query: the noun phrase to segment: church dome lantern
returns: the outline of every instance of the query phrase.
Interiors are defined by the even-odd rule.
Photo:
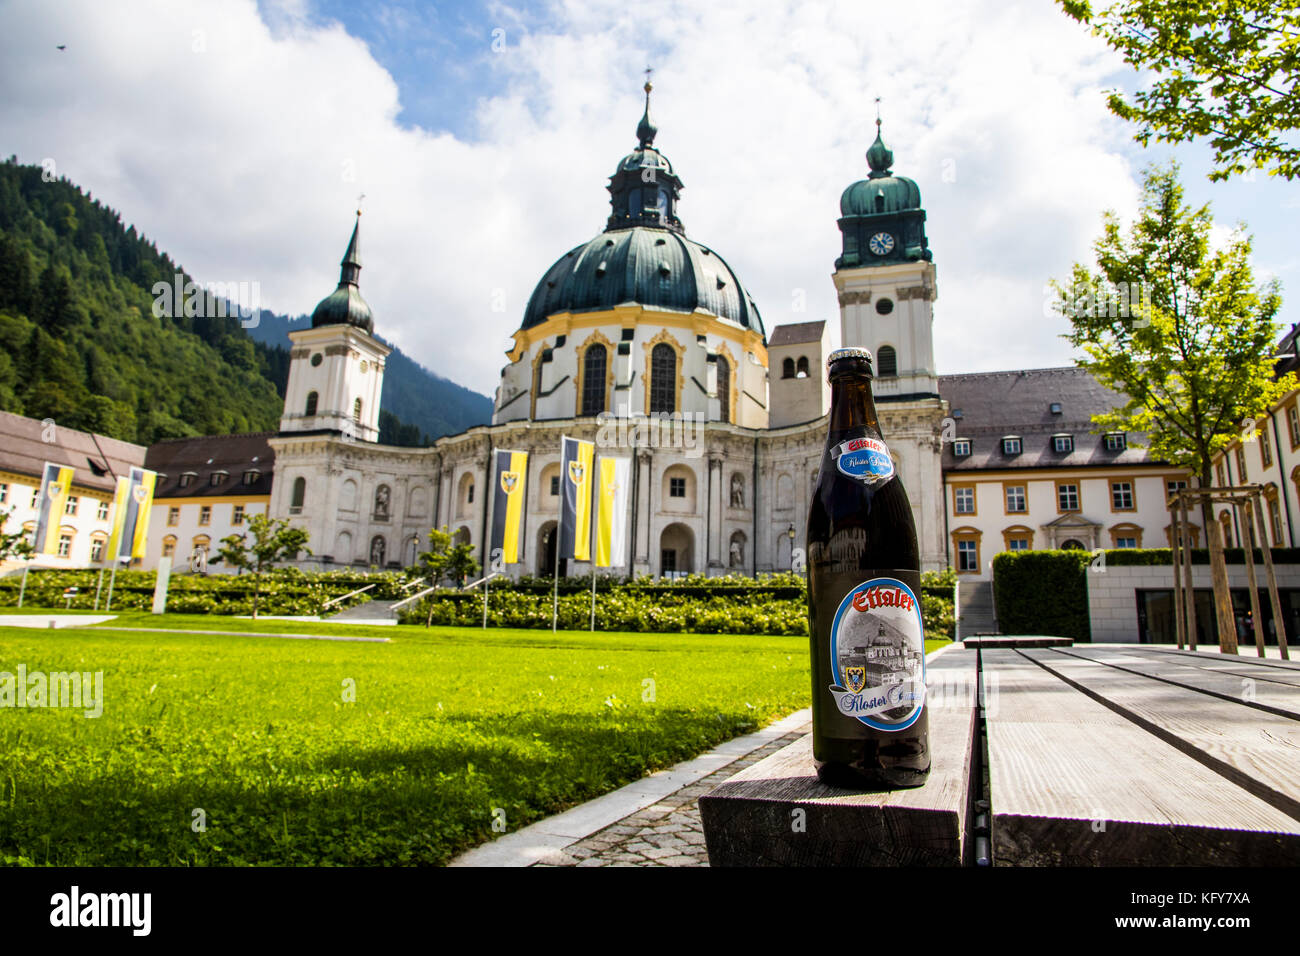
[[[320,301],[312,313],[311,322],[313,328],[332,325],[350,325],[373,334],[373,316],[370,308],[359,291],[359,276],[361,269],[359,250],[359,225],[360,211],[341,265],[340,280],[335,291]]]
[[[892,174],[893,153],[882,140],[881,121],[877,118],[877,136],[865,154],[870,170],[866,179],[851,184],[841,195],[839,227],[843,235],[843,250],[835,265],[837,269],[933,259],[924,230],[925,213],[922,207],[919,187],[912,179]]]

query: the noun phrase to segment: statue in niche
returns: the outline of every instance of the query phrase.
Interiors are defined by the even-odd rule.
[[[375,495],[374,512],[375,517],[388,518],[390,495],[390,488],[386,485],[382,485],[377,488]]]
[[[729,549],[729,566],[732,568],[738,568],[743,567],[744,563],[743,550],[744,544],[743,539],[740,535],[732,536]]]
[[[730,484],[730,505],[734,508],[744,508],[744,481],[740,474],[733,473]]]
[[[370,552],[370,564],[377,566],[382,567],[385,561],[386,549],[384,538],[381,536],[376,536],[372,541]]]

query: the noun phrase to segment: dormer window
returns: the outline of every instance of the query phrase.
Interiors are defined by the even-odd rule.
[[[959,408],[952,411],[952,418],[956,420],[961,420],[963,417],[963,410]]]
[[[257,470],[249,470],[243,473],[243,484],[247,486],[255,485],[261,476],[261,472]]]
[[[180,475],[178,485],[181,488],[189,487],[193,482],[197,476],[197,474],[193,472],[187,472]]]
[[[212,472],[210,476],[210,487],[217,487],[224,483],[229,476],[228,472],[222,471]]]
[[[953,443],[953,451],[954,457],[967,457],[971,455],[972,451],[972,443],[970,439],[956,439]]]
[[[1022,440],[1020,436],[1005,436],[1002,440],[1002,452],[1004,456],[1015,456],[1021,454],[1022,450]]]
[[[1107,433],[1104,437],[1106,450],[1112,452],[1123,452],[1126,448],[1126,433]]]
[[[1074,450],[1073,437],[1068,434],[1058,434],[1052,436],[1053,446],[1054,453],[1069,453]]]
[[[1058,402],[1054,402],[1049,405],[1050,414],[1055,415],[1061,415],[1063,411],[1062,404]]]

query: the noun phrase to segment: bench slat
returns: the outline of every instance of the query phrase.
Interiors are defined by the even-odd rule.
[[[952,647],[927,663],[927,676],[933,698],[928,721],[933,766],[925,785],[915,788],[865,793],[824,786],[815,775],[810,734],[727,780],[699,800],[711,866],[788,866],[961,865],[969,795],[975,685],[975,652]]]
[[[991,650],[982,652],[988,701],[987,730],[995,864],[1046,865],[1211,865],[1255,865],[1295,861],[1300,850],[1296,821],[1068,684],[1033,661],[1028,655],[1061,654],[1051,650]],[[1079,667],[1086,667],[1118,673],[1104,665],[1078,660]]]

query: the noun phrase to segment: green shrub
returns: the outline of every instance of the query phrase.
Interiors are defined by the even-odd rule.
[[[1000,632],[1004,634],[1037,634],[1068,637],[1078,641],[1090,641],[1090,627],[1085,576],[1092,554],[1079,550],[1040,550],[1000,553],[993,559],[994,597]],[[1107,561],[1116,552],[1107,552]]]

